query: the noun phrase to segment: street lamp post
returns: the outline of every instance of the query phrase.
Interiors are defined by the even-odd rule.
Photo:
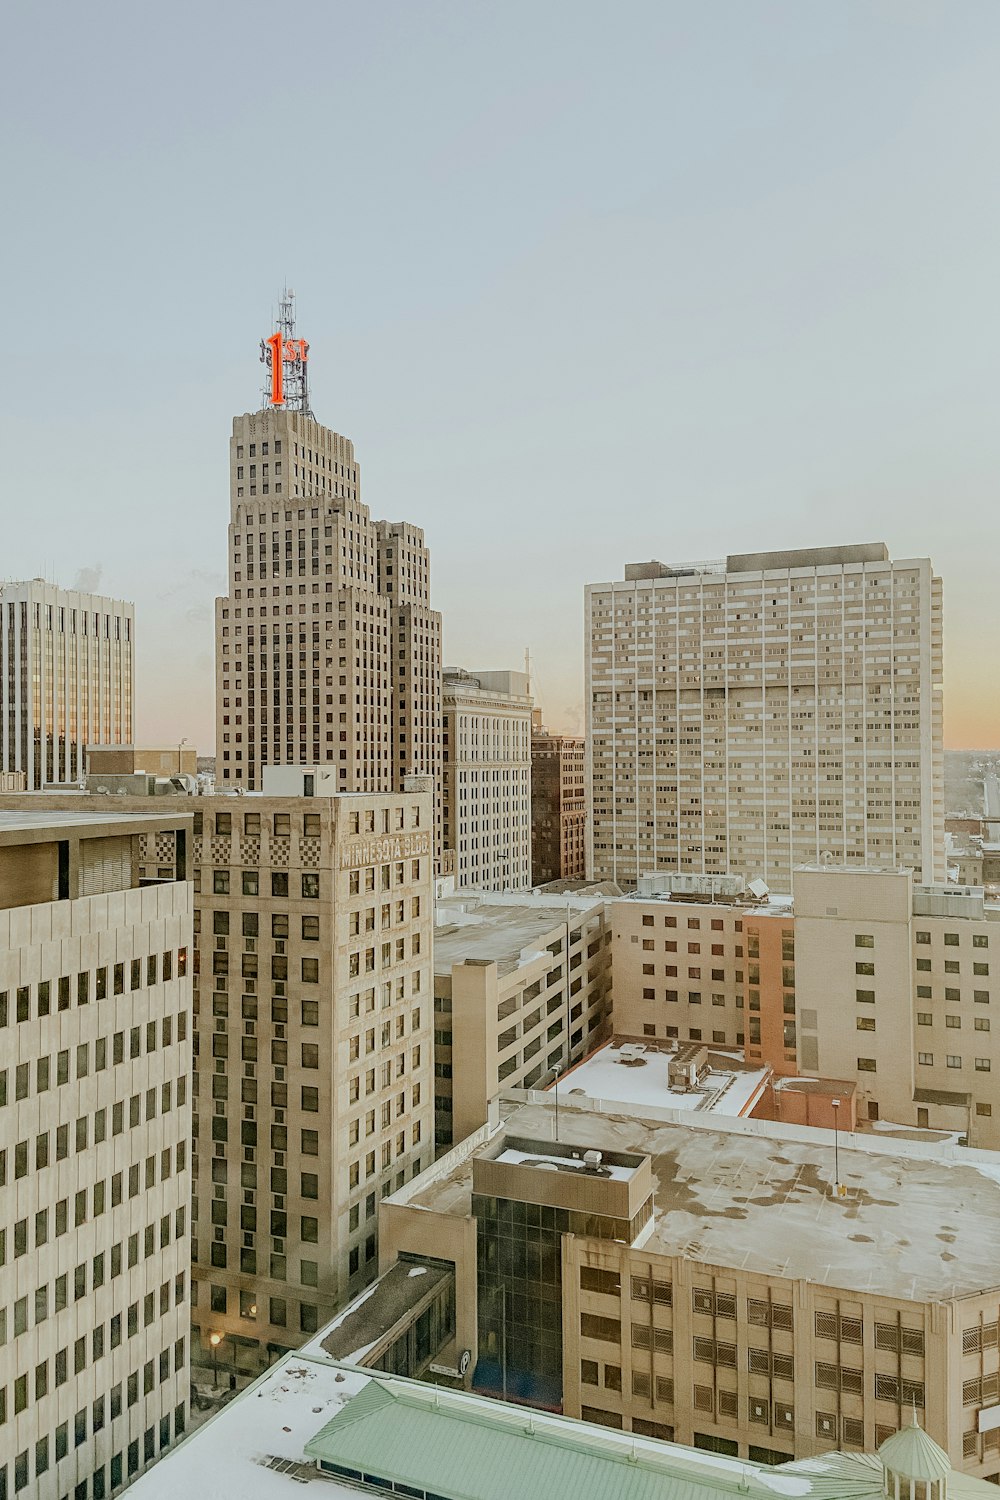
[[[834,1115],[835,1161],[835,1196],[841,1196],[841,1191],[839,1173],[839,1116],[840,1098],[831,1099],[831,1105]]]
[[[217,1358],[218,1348],[222,1340],[222,1335],[218,1332],[212,1332],[209,1336],[209,1341],[212,1352],[213,1382],[213,1389],[217,1389]]]

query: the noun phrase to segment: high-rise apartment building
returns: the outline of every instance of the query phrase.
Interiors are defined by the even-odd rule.
[[[455,852],[455,886],[490,891],[517,891],[531,886],[531,701],[528,675],[520,672],[488,672],[447,669],[443,677],[443,846]]]
[[[0,772],[24,771],[29,789],[39,789],[46,783],[79,780],[85,773],[85,747],[90,744],[129,745],[133,740],[134,608],[130,603],[59,588],[40,579],[2,584],[0,588]]]
[[[88,801],[61,813],[36,796],[26,811],[0,809],[0,1494],[50,1500],[65,1496],[109,1497],[184,1433],[189,1387],[191,972],[192,888],[183,871],[191,817],[185,805],[138,816],[93,809]],[[140,885],[137,847],[141,838],[168,839],[179,861],[155,884]]]
[[[336,790],[374,792],[401,789],[404,774],[430,774],[440,783],[440,614],[430,608],[429,555],[421,530],[405,523],[375,522],[360,498],[360,476],[352,442],[314,420],[302,390],[292,399],[287,373],[280,402],[272,385],[261,410],[234,419],[230,448],[229,593],[216,604],[217,776],[220,785],[260,789],[266,766],[329,763],[336,768]],[[282,323],[286,367],[300,366],[304,341],[291,338],[290,306]]]
[[[657,563],[629,565],[625,580],[586,589],[590,836],[588,873],[633,887],[642,874],[660,871],[731,872],[763,880],[775,891],[789,891],[793,866],[813,862],[910,866],[923,881],[944,879],[941,588],[928,559],[893,561],[881,544],[731,556],[725,562],[672,567]]]
[[[531,797],[532,883],[537,885],[557,880],[582,880],[586,871],[586,741],[582,737],[552,734],[542,726],[539,710],[533,710],[531,749]]]

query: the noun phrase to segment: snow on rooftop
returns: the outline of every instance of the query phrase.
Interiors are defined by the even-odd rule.
[[[304,1447],[347,1401],[368,1383],[369,1373],[320,1362],[298,1351],[271,1368],[257,1383],[228,1404],[129,1488],[136,1500],[176,1500],[176,1496],[239,1496],[241,1500],[289,1500],[290,1477],[267,1466],[272,1457],[313,1466],[304,1457]],[[324,1479],[323,1497],[356,1499],[358,1492],[353,1485]]]
[[[507,1147],[497,1156],[496,1161],[520,1164],[538,1164],[539,1171],[569,1169],[582,1176],[584,1165],[582,1158],[576,1159],[562,1155],[550,1154],[535,1150],[524,1150],[512,1147]],[[634,1174],[635,1166],[614,1165],[602,1160],[600,1177],[606,1180],[628,1181]]]
[[[695,1090],[672,1089],[668,1081],[668,1066],[672,1054],[647,1050],[637,1054],[608,1043],[563,1076],[559,1083],[560,1098],[578,1091],[590,1098],[662,1108],[707,1111],[728,1115],[741,1115],[760,1092],[768,1076],[769,1069],[712,1068]]]

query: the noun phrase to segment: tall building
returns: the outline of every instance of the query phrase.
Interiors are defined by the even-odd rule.
[[[186,806],[138,816],[94,809],[78,799],[71,812],[60,812],[35,795],[28,811],[0,809],[0,1494],[50,1500],[69,1495],[108,1497],[185,1431],[189,1381],[191,974],[192,886],[184,877],[185,846],[192,820]],[[143,886],[138,875],[139,838],[168,839],[180,859],[157,883]]]
[[[659,563],[629,565],[624,581],[587,586],[586,595],[590,831],[588,873],[632,887],[644,873],[671,870],[739,874],[788,892],[794,865],[824,861],[911,867],[923,881],[944,879],[941,585],[927,559],[891,561],[884,544],[729,556],[724,562],[667,567]]]
[[[744,1459],[776,1463],[848,1450],[870,1453],[915,1417],[965,1475],[1000,1480],[1000,1428],[996,1425],[1000,1304],[993,1247],[1000,1224],[1000,1187],[993,1153],[869,1134],[846,1137],[802,1128],[640,1106],[613,1111],[560,1090],[560,1095],[503,1094],[489,1123],[382,1205],[380,1231],[381,1288],[398,1262],[449,1270],[455,1275],[452,1350],[469,1352],[455,1373],[480,1394],[511,1398],[608,1427]],[[377,1338],[380,1296],[374,1292],[362,1311]],[[392,1357],[358,1339],[355,1359]]]
[[[431,793],[336,794],[334,767],[269,767],[263,794],[179,797],[178,806],[194,818],[189,861],[194,884],[194,1036],[191,1189],[193,1363],[253,1374],[283,1350],[294,1348],[376,1273],[379,1200],[430,1164],[434,1151],[433,997],[432,971],[433,821]],[[168,878],[179,854],[174,837],[160,832],[141,841],[137,871],[142,882]],[[83,801],[53,794],[46,806],[145,811],[160,798],[91,795]],[[31,799],[10,797],[2,806],[29,805]]]
[[[194,1320],[205,1360],[213,1333],[222,1335],[225,1361],[252,1372],[314,1331],[376,1272],[378,1202],[432,1161],[434,1123],[431,955],[433,867],[432,804],[430,794],[323,795],[327,768],[269,768],[263,797],[199,799],[202,827],[195,837],[197,907],[199,911],[193,1185]],[[313,777],[317,795],[302,794]]]
[[[487,672],[446,669],[443,678],[443,845],[455,854],[455,886],[490,891],[518,891],[531,885],[531,704],[528,675],[520,672]]]
[[[290,299],[284,301],[278,332],[266,342],[270,376],[261,410],[234,418],[230,449],[229,594],[216,602],[217,778],[220,785],[260,790],[267,765],[334,764],[337,791],[399,791],[404,774],[440,775],[440,614],[429,607],[429,555],[420,529],[404,523],[375,522],[360,498],[360,476],[352,442],[316,421],[310,410],[304,378],[309,345],[295,338]],[[276,387],[274,370],[284,371]]]
[[[29,789],[39,789],[46,783],[79,780],[85,773],[85,747],[91,744],[130,745],[133,739],[134,609],[130,603],[59,588],[40,579],[2,584],[0,588],[0,772],[24,771]]]
[[[442,850],[441,809],[442,759],[442,614],[430,608],[430,558],[422,530],[408,523],[377,521],[379,593],[389,601],[389,626],[391,669],[390,685],[393,788],[402,788],[408,776],[432,776],[435,791],[436,851]]]
[[[534,710],[532,719],[531,772],[532,883],[538,885],[557,880],[583,880],[586,872],[586,741],[582,737],[551,734],[541,724],[540,711]]]

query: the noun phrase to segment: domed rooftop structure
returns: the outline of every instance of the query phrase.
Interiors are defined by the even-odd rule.
[[[885,1492],[895,1500],[946,1500],[948,1479],[952,1468],[948,1455],[920,1426],[914,1409],[911,1423],[885,1440],[876,1451],[885,1471]]]

